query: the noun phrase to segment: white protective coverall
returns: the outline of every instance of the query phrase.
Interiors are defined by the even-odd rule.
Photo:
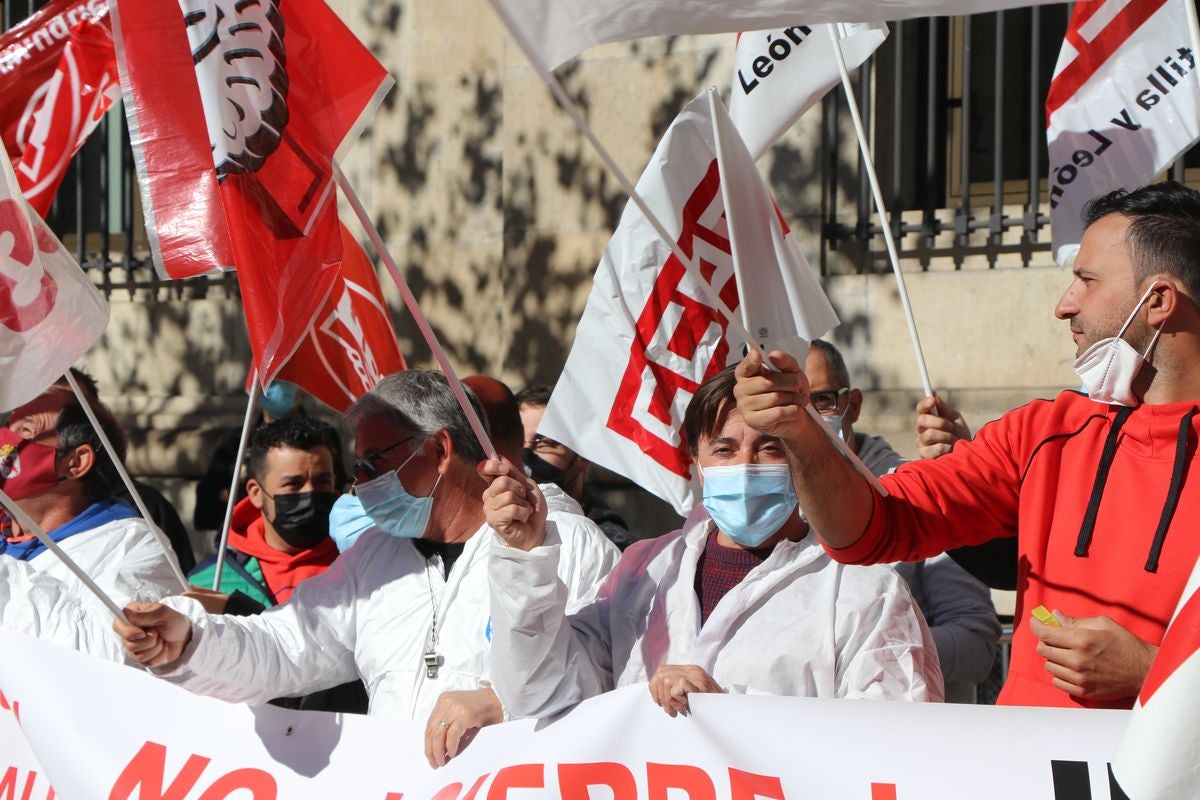
[[[475,690],[493,678],[488,656],[492,630],[487,564],[492,550],[501,546],[486,523],[468,540],[445,580],[438,555],[427,561],[409,540],[393,537],[372,526],[322,574],[301,582],[288,602],[251,617],[207,615],[195,600],[171,597],[167,604],[187,614],[193,622],[193,639],[178,665],[160,675],[195,692],[233,702],[260,704],[276,697],[306,694],[362,677],[370,698],[370,714],[424,721],[444,691]],[[548,498],[549,517],[561,533],[563,555],[560,573],[566,601],[574,606],[587,602],[618,560],[620,553],[591,520],[563,508],[580,508],[556,487],[542,487]],[[436,615],[437,652],[442,658],[436,678],[427,678],[423,657]]]
[[[121,639],[111,630],[112,614],[52,552],[43,551],[26,562],[0,554],[0,626],[60,644],[108,660],[123,663],[126,659]],[[153,602],[183,591],[170,563],[176,556],[165,549],[143,518],[119,519],[70,536],[58,545],[120,608],[134,600]]]
[[[848,567],[831,561],[812,533],[799,542],[784,541],[736,587],[723,597],[701,629],[700,605],[694,588],[697,564],[714,523],[702,506],[696,506],[680,531],[630,545],[594,601],[568,617],[567,597],[555,574],[561,547],[549,525],[545,544],[527,552],[499,545],[493,549],[490,572],[493,610],[492,681],[508,713],[514,717],[544,717],[613,688],[648,681],[661,665],[699,665],[728,691],[831,698],[865,698],[941,701],[942,681],[933,642],[905,584],[890,567]]]

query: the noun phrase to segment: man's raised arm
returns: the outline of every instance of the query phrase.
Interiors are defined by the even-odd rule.
[[[809,383],[795,358],[778,350],[768,354],[775,370],[764,364],[762,354],[752,349],[736,368],[737,385],[734,392],[738,408],[746,424],[760,432],[780,437],[787,450],[800,508],[823,542],[833,549],[847,548],[859,540],[870,521],[874,500],[872,487],[838,451],[821,425],[804,410],[809,401]]]

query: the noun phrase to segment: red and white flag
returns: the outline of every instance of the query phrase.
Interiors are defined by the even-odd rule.
[[[1113,777],[1130,800],[1193,800],[1200,796],[1200,565],[1198,561],[1190,578],[1130,717],[1112,765]]]
[[[1088,201],[1118,188],[1133,189],[1150,182],[1200,138],[1200,79],[1196,70],[1200,39],[1192,0],[1108,0],[1076,3],[1046,100],[1047,136],[1050,164],[1049,178],[1053,249],[1057,262],[1065,265],[1075,253],[1083,232],[1082,211]]]
[[[266,0],[250,3],[233,0],[115,0],[111,9],[122,83],[154,262],[165,278],[181,278],[236,266],[255,360],[263,385],[267,385],[298,346],[337,278],[342,252],[332,165],[349,147],[393,81],[382,66],[322,0]]]
[[[680,430],[687,405],[699,385],[739,356],[740,347],[732,352],[726,337],[727,322],[633,203],[629,203],[599,265],[574,344],[539,429],[592,461],[626,476],[686,514],[694,502],[698,486]],[[736,313],[738,296],[708,97],[702,94],[684,109],[661,140],[636,189],[727,306]],[[778,273],[781,266],[774,260],[754,263],[756,269]],[[772,211],[771,227],[776,237],[786,236],[786,229]],[[765,248],[772,251],[794,247],[774,239]],[[762,181],[753,170],[739,179]],[[757,285],[753,273],[743,277],[751,285]],[[801,257],[792,264],[807,266]]]
[[[406,368],[388,307],[384,301],[376,271],[360,245],[343,224],[341,230],[343,257],[332,291],[300,345],[276,378],[299,385],[306,392],[337,411],[344,412],[384,376]]]
[[[741,0],[737,2],[697,2],[693,0],[493,0],[518,35],[527,41],[541,64],[551,69],[598,44],[659,35],[730,33],[788,27],[803,19],[807,25],[844,22],[848,17],[861,22],[881,22],[919,17],[970,14],[1055,2],[1051,0],[861,0],[849,4],[846,0]]]
[[[8,411],[34,398],[54,382],[96,342],[106,328],[109,312],[106,302],[52,232],[24,200],[10,162],[0,158],[0,376],[0,411]]]
[[[783,28],[738,34],[729,113],[754,159],[758,159],[810,108],[841,80],[828,29],[833,26],[838,32],[848,69],[857,69],[884,42],[888,34],[887,25],[875,23],[793,25]]]
[[[107,20],[107,3],[90,0],[52,3],[0,37],[0,117],[5,150],[15,166],[17,178],[27,200],[43,218],[48,213],[70,161],[120,94],[115,55]]]

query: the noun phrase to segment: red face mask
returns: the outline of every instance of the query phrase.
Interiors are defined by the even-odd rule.
[[[19,500],[53,487],[58,483],[55,467],[55,448],[25,439],[8,428],[0,428],[0,488],[14,500]]]

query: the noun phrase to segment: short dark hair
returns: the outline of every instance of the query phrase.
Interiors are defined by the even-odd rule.
[[[1119,214],[1130,219],[1126,240],[1130,249],[1137,284],[1157,272],[1164,272],[1181,279],[1194,300],[1200,301],[1200,193],[1175,181],[1166,181],[1130,191],[1117,190],[1092,200],[1084,209],[1085,227],[1108,215]]]
[[[312,451],[321,446],[328,448],[334,463],[336,477],[340,448],[337,432],[332,426],[315,418],[304,415],[293,415],[266,423],[253,432],[249,447],[249,463],[251,476],[261,483],[266,477],[268,453],[274,449],[287,448],[305,451]]]
[[[688,449],[694,455],[698,454],[700,439],[712,437],[723,428],[729,414],[735,407],[733,391],[736,384],[734,372],[737,364],[727,367],[701,384],[689,403],[684,415],[683,434]]]
[[[818,338],[811,343],[812,348],[822,353],[827,360],[828,366],[840,387],[851,388],[850,374],[842,353],[831,343]]]
[[[81,445],[89,445],[95,453],[95,464],[82,478],[85,497],[91,504],[121,494],[122,482],[117,468],[102,443],[99,435],[77,398],[73,398],[60,410],[55,429],[58,440],[55,456],[59,460]],[[110,409],[93,396],[89,398],[89,402],[104,432],[113,446],[118,458],[124,463],[127,454],[128,444],[126,435]]]
[[[82,369],[75,367],[71,367],[69,371],[79,385],[82,391],[86,394],[90,400],[98,399],[98,384],[94,377],[89,373]],[[59,377],[55,382],[54,386],[61,386],[69,388],[69,383],[65,375]]]
[[[516,394],[516,399],[519,406],[547,406],[553,392],[553,386],[538,383],[540,384],[531,384]]]

